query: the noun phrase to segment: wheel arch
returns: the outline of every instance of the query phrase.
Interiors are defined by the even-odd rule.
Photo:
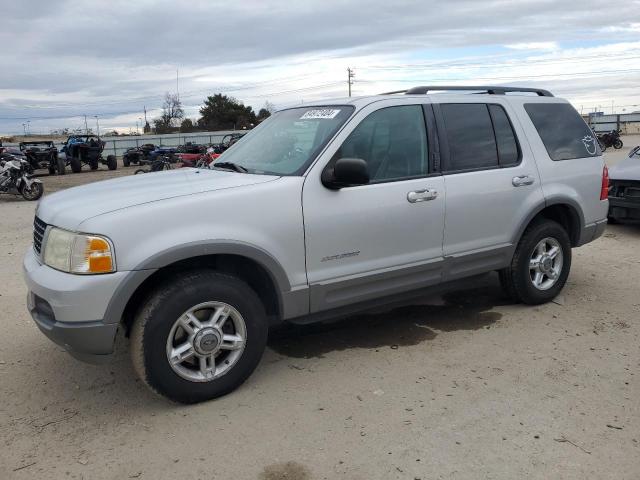
[[[584,215],[580,206],[575,200],[568,198],[556,198],[547,201],[541,204],[529,214],[525,220],[519,227],[514,243],[516,245],[529,225],[541,218],[544,218],[555,221],[562,225],[568,233],[572,247],[580,246],[581,242],[582,233],[585,224],[584,219]]]
[[[176,274],[184,271],[207,268],[236,276],[246,282],[258,295],[264,304],[270,323],[277,323],[283,318],[284,302],[283,296],[292,289],[283,268],[274,258],[262,249],[242,243],[223,243],[195,242],[195,243],[173,248],[155,255],[141,263],[118,288],[109,304],[105,318],[105,323],[123,323],[128,333],[138,306],[153,290],[154,286]]]

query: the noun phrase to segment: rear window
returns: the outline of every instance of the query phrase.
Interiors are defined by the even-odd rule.
[[[602,155],[595,135],[590,129],[571,105],[563,103],[535,103],[523,105],[533,123],[551,159],[556,161],[590,157]]]

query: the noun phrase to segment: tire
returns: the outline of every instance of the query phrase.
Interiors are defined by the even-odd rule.
[[[73,173],[80,173],[82,165],[80,159],[77,157],[72,157],[70,161],[70,166]]]
[[[623,147],[623,143],[622,140],[618,139],[616,139],[613,145],[615,149],[621,149]]]
[[[108,155],[107,158],[107,165],[109,170],[116,170],[117,168],[117,160],[115,155]]]
[[[42,196],[44,192],[44,187],[42,183],[38,182],[33,182],[30,189],[23,187],[20,192],[24,199],[30,201],[34,201],[39,200]]]
[[[123,166],[125,167],[129,167],[131,162],[130,161],[129,157],[125,155],[124,157],[123,155]]]
[[[235,277],[209,270],[195,270],[172,278],[159,286],[143,303],[136,316],[131,332],[131,354],[134,368],[142,380],[154,391],[174,401],[182,403],[196,403],[216,398],[231,392],[241,385],[250,375],[259,363],[265,348],[268,334],[268,325],[264,307],[256,294],[247,284]],[[209,380],[202,372],[202,360],[198,348],[218,348],[222,333],[232,339],[244,339],[237,350],[220,349],[204,356],[217,355],[214,370],[216,377]],[[212,327],[205,323],[215,310],[206,310],[214,303],[217,309],[225,308],[228,314],[224,323],[224,330],[214,334]],[[186,319],[185,314],[195,308],[205,309],[194,311],[202,323],[187,322],[191,331],[189,337],[178,323],[180,319]],[[169,363],[169,352],[177,350],[184,345],[190,347],[188,359],[176,361],[176,368]],[[239,328],[239,317],[244,328]]]
[[[55,167],[51,166],[50,167],[49,165],[48,170],[49,175],[54,175],[56,171]]]
[[[58,157],[56,161],[57,165],[57,174],[60,175],[65,175],[66,171],[66,167],[65,160],[59,157]]]
[[[501,284],[506,293],[515,301],[533,305],[545,303],[550,301],[557,296],[564,286],[568,277],[571,265],[571,242],[565,229],[555,221],[547,220],[541,220],[533,223],[525,231],[517,246],[510,266],[500,271],[499,275]],[[537,246],[548,239],[547,252],[553,252],[553,247],[557,246],[560,252],[554,259],[550,260],[551,266],[547,261],[539,263],[542,269],[560,266],[559,270],[550,273],[555,274],[555,279],[545,275],[542,276],[543,282],[538,288],[534,283],[532,272],[536,273],[538,271],[530,269],[530,261],[540,257],[536,250]]]
[[[147,171],[143,169],[137,169],[134,173],[134,175],[147,173]]]

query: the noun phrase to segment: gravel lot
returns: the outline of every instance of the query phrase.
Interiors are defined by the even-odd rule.
[[[100,366],[79,363],[37,331],[26,309],[20,260],[31,242],[34,204],[6,195],[0,198],[0,285],[0,306],[4,326],[0,352],[0,479],[161,479],[165,478],[295,480],[330,479],[594,479],[598,478],[635,479],[640,477],[639,333],[640,301],[640,227],[612,225],[598,241],[574,251],[574,262],[568,284],[556,302],[534,308],[510,304],[503,297],[493,275],[473,290],[423,300],[420,304],[328,325],[282,329],[274,333],[258,370],[239,391],[216,401],[189,407],[172,404],[152,394],[135,377],[129,362],[126,340],[121,339],[112,364]],[[102,170],[44,179],[46,192],[133,172],[135,167],[110,172]],[[620,160],[628,149],[607,154],[609,164]],[[623,137],[626,146],[640,144],[640,138]]]

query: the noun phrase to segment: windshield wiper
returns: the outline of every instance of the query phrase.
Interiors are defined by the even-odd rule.
[[[212,168],[218,168],[230,170],[241,173],[248,173],[248,169],[240,165],[230,162],[226,161],[228,162],[215,162],[212,164]]]

